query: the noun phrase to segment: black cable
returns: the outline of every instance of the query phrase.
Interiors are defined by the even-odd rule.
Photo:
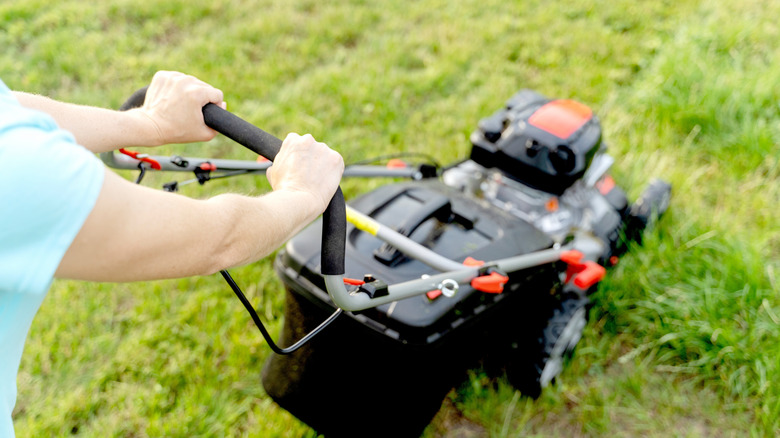
[[[140,161],[138,167],[140,171],[140,172],[136,180],[135,179],[135,184],[140,184],[144,176],[145,176],[146,168],[143,161]]]
[[[260,319],[252,305],[243,293],[231,276],[226,270],[219,271],[228,284],[249,313],[252,319],[271,348],[275,353],[283,355],[289,354],[295,351],[305,344],[337,318],[343,311],[339,308],[323,322],[309,333],[289,347],[283,348],[278,347],[272,339]]]
[[[216,175],[212,175],[210,179],[212,180],[217,179],[230,177],[234,176],[241,175],[248,173],[253,172],[253,170],[240,169],[238,170],[232,171],[218,174]]]
[[[248,173],[255,172],[255,170],[247,170],[241,169],[238,170],[222,173],[215,175],[211,175],[208,181],[240,175],[243,175]],[[176,186],[179,187],[197,182],[199,182],[198,178],[191,179],[179,182],[173,181],[167,184],[176,183]]]
[[[260,331],[263,337],[275,353],[282,355],[290,354],[304,345],[336,319],[343,311],[340,307],[330,316],[318,326],[291,346],[284,348],[278,347],[267,331],[252,305],[243,293],[230,274],[225,270],[219,271],[228,284],[249,313],[253,321]],[[143,178],[146,169],[141,161],[139,168],[141,172],[135,183],[139,185]],[[211,179],[236,175],[242,173],[248,173],[249,171],[238,170],[230,174],[220,175]]]
[[[286,348],[281,348],[276,345],[262,323],[254,308],[230,275],[225,269],[219,272],[245,307],[264,338],[275,353],[284,355],[292,353],[309,341],[337,318],[344,311],[339,308],[330,316],[318,326],[294,344]],[[122,106],[119,110],[125,110],[142,105],[148,87],[144,87],[133,94]],[[274,141],[281,144],[281,140],[271,136],[258,128],[250,126],[267,137],[255,147],[261,147],[267,153],[261,153],[261,155],[271,158],[265,149],[270,147],[270,151],[274,151],[274,147],[278,150],[278,146],[274,146]],[[247,170],[238,170],[233,172],[208,178],[212,179],[228,177],[251,172]],[[139,162],[140,173],[135,183],[139,185],[145,174],[146,170],[143,162]],[[221,118],[224,122],[235,123],[235,119]],[[238,141],[251,149],[255,150],[248,145]],[[208,104],[213,107],[219,108],[212,104]],[[228,113],[228,117],[235,117]],[[238,122],[247,123],[238,119]],[[254,140],[249,143],[255,144]],[[212,116],[212,120],[216,121]],[[276,155],[275,151],[272,155]]]

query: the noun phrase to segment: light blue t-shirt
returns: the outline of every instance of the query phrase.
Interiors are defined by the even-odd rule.
[[[77,144],[71,134],[59,128],[48,115],[21,107],[4,83],[0,80],[0,437],[14,437],[11,414],[16,400],[16,378],[25,341],[32,321],[48,290],[60,261],[94,206],[103,183],[104,167],[94,154]]]

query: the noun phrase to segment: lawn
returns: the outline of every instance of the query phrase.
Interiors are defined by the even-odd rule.
[[[615,164],[612,173],[633,199],[653,176],[670,181],[674,191],[669,214],[609,274],[596,293],[584,337],[556,383],[534,401],[513,390],[506,380],[475,369],[449,393],[424,437],[609,436],[780,436],[780,180],[780,2],[696,0],[524,2],[486,0],[393,2],[288,0],[166,0],[58,1],[28,0],[0,2],[0,78],[10,87],[79,103],[115,108],[160,69],[184,71],[222,88],[232,111],[273,133],[310,132],[342,153],[347,163],[393,152],[425,153],[445,164],[469,154],[469,133],[518,89],[531,88],[549,96],[572,98],[590,105],[600,117]],[[270,351],[220,276],[118,285],[55,281],[31,329],[18,379],[19,397],[14,414],[17,436],[221,436],[293,437],[317,435],[266,397],[258,375]],[[269,259],[233,271],[275,335],[281,330],[284,296]],[[159,153],[250,159],[251,154],[222,137],[207,144],[164,147]],[[184,189],[183,194],[199,198],[231,190],[256,195],[269,189],[261,178],[237,178]],[[350,198],[386,181],[344,180],[345,195]],[[175,177],[151,175],[146,183],[156,186]]]

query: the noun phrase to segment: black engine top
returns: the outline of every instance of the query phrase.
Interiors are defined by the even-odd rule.
[[[589,107],[572,100],[552,100],[530,90],[522,90],[510,98],[503,109],[480,121],[477,130],[471,134],[472,150],[470,159],[486,167],[499,169],[511,178],[538,189],[559,195],[584,174],[601,144],[601,127],[598,119]]]

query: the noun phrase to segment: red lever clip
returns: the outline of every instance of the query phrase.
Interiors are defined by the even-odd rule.
[[[573,278],[574,284],[581,289],[587,289],[601,281],[604,277],[606,273],[606,269],[602,266],[594,262],[590,261],[581,262],[584,256],[581,252],[574,250],[571,250],[561,253],[561,260],[568,265],[565,282],[567,283]]]
[[[439,289],[433,289],[435,290],[428,291],[426,294],[427,298],[432,301],[441,296],[444,293]]]
[[[584,265],[584,269],[575,276],[574,280],[574,284],[581,289],[587,289],[599,283],[604,277],[606,273],[606,269],[602,266],[592,261],[586,261]]]
[[[478,260],[470,256],[469,256],[462,262],[464,266],[477,267],[484,265],[484,261]]]
[[[361,286],[365,284],[366,282],[362,280],[343,277],[343,281],[345,285],[357,286]]]
[[[488,275],[482,276],[472,279],[471,284],[472,287],[477,290],[488,293],[502,293],[504,286],[509,280],[508,276],[499,273],[494,271]]]
[[[487,293],[502,293],[504,285],[508,282],[509,278],[504,274],[497,271],[492,268],[488,268],[484,275],[474,278],[470,283],[474,289]],[[463,265],[473,267],[481,267],[486,263],[469,256],[463,261]]]
[[[128,150],[120,147],[119,152],[123,154],[131,157],[142,162],[148,163],[151,167],[153,169],[157,170],[161,170],[161,166],[159,162],[151,158],[149,158],[147,154],[142,154],[138,152]]]

